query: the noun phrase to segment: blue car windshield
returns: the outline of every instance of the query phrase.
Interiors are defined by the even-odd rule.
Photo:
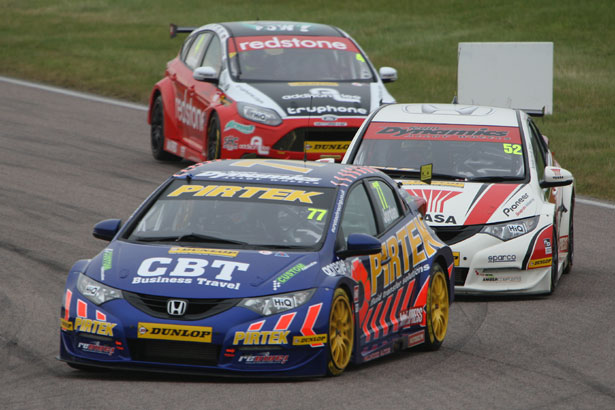
[[[251,247],[291,248],[312,247],[321,242],[325,234],[335,196],[336,189],[307,186],[292,186],[257,184],[242,184],[214,181],[188,181],[179,179],[172,182],[138,221],[127,240],[154,242],[181,242],[202,243],[210,246],[217,244],[231,245],[235,244]]]

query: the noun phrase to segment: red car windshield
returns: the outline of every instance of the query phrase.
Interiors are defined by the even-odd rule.
[[[364,57],[354,44],[349,39],[341,37],[307,36],[297,36],[277,35],[271,36],[237,37],[228,39],[228,56],[233,77],[242,81],[277,81],[281,82],[328,81],[374,81],[374,76]]]
[[[365,133],[358,151],[353,161],[354,164],[420,170],[421,165],[433,163],[433,172],[471,180],[476,179],[499,178],[521,179],[525,177],[524,152],[518,127],[505,127],[470,125],[396,123],[372,122]]]

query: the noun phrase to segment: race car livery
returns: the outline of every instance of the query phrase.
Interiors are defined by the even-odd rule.
[[[341,29],[326,25],[310,23],[257,21],[210,24],[197,28],[178,28],[172,24],[172,37],[178,32],[190,33],[176,58],[168,63],[164,78],[155,85],[150,98],[148,120],[151,125],[152,154],[158,161],[182,158],[195,161],[229,158],[262,157],[301,159],[333,158],[339,162],[358,128],[369,113],[382,104],[395,102],[382,83],[397,80],[396,69],[383,66],[377,75],[372,64],[356,42]]]
[[[573,229],[574,187],[572,175],[557,163],[548,147],[548,140],[540,132],[532,119],[524,111],[499,108],[446,104],[393,104],[379,110],[364,124],[342,162],[376,166],[397,179],[411,196],[422,198],[426,202],[424,219],[452,249],[455,256],[455,288],[457,293],[552,293],[562,273],[570,272],[573,260]],[[430,178],[422,178],[421,169],[430,168]]]
[[[186,168],[168,179],[142,204],[123,226],[117,218],[97,223],[92,234],[111,243],[91,260],[79,260],[69,272],[60,315],[61,338],[60,359],[77,368],[104,367],[229,375],[280,376],[340,375],[349,364],[366,362],[402,349],[420,345],[435,351],[443,343],[448,325],[448,312],[454,296],[454,265],[452,252],[420,218],[419,201],[410,200],[391,178],[373,168],[328,163],[251,159],[209,161]]]

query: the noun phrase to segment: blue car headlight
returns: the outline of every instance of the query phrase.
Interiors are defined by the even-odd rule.
[[[486,233],[504,241],[516,238],[532,231],[538,226],[539,216],[532,217],[498,224],[487,225],[482,228],[481,233]]]
[[[81,273],[78,278],[77,283],[77,288],[81,294],[93,303],[99,305],[108,301],[115,299],[123,298],[121,290],[119,290],[96,281]]]
[[[316,289],[309,289],[306,290],[282,294],[279,294],[262,297],[242,299],[237,306],[244,307],[264,316],[275,314],[298,307],[309,301]]]
[[[246,103],[238,102],[237,105],[238,112],[240,116],[248,120],[272,126],[277,126],[281,124],[282,120],[278,113],[270,109]]]

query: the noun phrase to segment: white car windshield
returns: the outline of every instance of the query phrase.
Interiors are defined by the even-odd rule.
[[[258,36],[256,37],[236,37],[228,40],[229,60],[232,77],[242,81],[275,81],[279,82],[330,81],[374,81],[374,75],[364,56],[349,39],[341,37],[294,36]]]
[[[321,242],[330,216],[330,211],[335,195],[335,189],[314,187],[269,185],[237,184],[224,182],[175,180],[165,190],[139,220],[127,240],[147,242],[184,242],[212,244],[237,245],[255,247],[290,248],[312,247]]]
[[[525,178],[525,152],[517,127],[501,127],[469,125],[395,123],[372,122],[366,130],[357,153],[352,161],[353,164],[406,169],[419,171],[422,165],[433,164],[434,179],[439,175],[468,180],[517,180]]]

